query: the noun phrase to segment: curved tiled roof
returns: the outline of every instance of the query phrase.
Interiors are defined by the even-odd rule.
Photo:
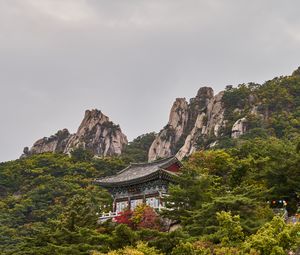
[[[162,171],[168,174],[174,175],[174,173],[165,169],[176,163],[181,164],[176,157],[171,157],[164,159],[148,163],[132,163],[126,168],[122,170],[115,175],[102,178],[95,181],[102,186],[122,185],[126,184],[130,184],[131,182],[135,182],[139,181],[148,177],[154,176],[156,172]]]

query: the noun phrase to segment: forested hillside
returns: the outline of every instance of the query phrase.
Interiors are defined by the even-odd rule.
[[[300,135],[300,67],[290,75],[277,77],[262,84],[257,84],[252,82],[240,84],[236,87],[229,85],[222,91],[215,95],[213,89],[209,87],[204,87],[200,88],[196,96],[188,101],[184,98],[177,98],[171,110],[168,124],[161,130],[151,146],[149,152],[149,160],[153,160],[161,157],[167,157],[176,154],[181,159],[192,154],[195,150],[208,149],[214,147],[225,148],[235,146],[236,138],[242,136],[250,138],[260,137],[265,138],[271,136],[293,140]]]
[[[61,255],[104,255],[154,255],[158,254],[173,255],[281,255],[299,251],[300,243],[300,224],[290,224],[289,217],[296,217],[299,212],[300,194],[300,68],[290,76],[276,78],[261,85],[251,83],[238,85],[237,89],[229,85],[220,98],[213,98],[209,89],[203,90],[217,108],[216,113],[222,113],[223,117],[216,120],[226,125],[208,125],[208,101],[199,94],[191,106],[199,112],[191,117],[199,120],[195,128],[186,121],[186,130],[179,126],[172,131],[169,124],[157,137],[154,132],[140,136],[124,147],[121,155],[109,157],[95,157],[92,150],[85,150],[80,146],[72,151],[70,156],[62,153],[29,154],[25,157],[14,161],[0,163],[0,254],[7,255]],[[163,144],[179,149],[182,144],[191,145],[194,141],[193,153],[186,154],[182,162],[183,166],[175,184],[170,186],[168,196],[164,198],[168,209],[158,212],[146,206],[139,206],[133,212],[127,210],[113,222],[97,223],[100,214],[111,210],[112,199],[108,192],[94,183],[96,178],[114,174],[125,167],[131,162],[147,161],[149,148],[158,140],[162,143],[154,146],[156,150]],[[186,111],[173,111],[174,115],[184,117],[190,106],[177,99],[176,107],[185,107]],[[166,219],[172,220],[172,232],[166,228]],[[209,130],[201,136],[200,130]],[[178,117],[176,124],[182,123]],[[232,126],[238,127],[237,132]]]
[[[195,152],[184,164],[182,174],[178,179],[178,184],[170,187],[169,205],[173,208],[162,213],[164,217],[179,220],[181,227],[172,233],[162,232],[157,225],[138,224],[147,217],[142,211],[136,213],[146,216],[136,217],[132,223],[130,218],[122,224],[108,223],[97,225],[98,213],[110,210],[111,199],[108,193],[93,183],[94,178],[114,172],[124,167],[129,162],[121,158],[93,158],[89,152],[81,149],[75,150],[71,157],[60,154],[44,154],[0,164],[0,177],[1,198],[0,207],[0,246],[1,254],[101,254],[114,250],[123,249],[109,254],[286,254],[287,250],[295,250],[300,244],[300,225],[287,225],[281,217],[274,217],[272,207],[284,206],[271,202],[283,200],[287,202],[286,208],[291,216],[296,213],[300,186],[300,162],[299,143],[275,138],[257,139],[239,139],[236,148]],[[139,209],[146,211],[146,207]]]
[[[243,135],[250,137],[259,137],[274,136],[281,138],[293,139],[299,136],[300,130],[300,67],[291,74],[293,75],[277,77],[264,83],[262,85],[253,83],[241,84],[236,88],[228,85],[223,96],[223,100],[225,111],[225,117],[228,121],[228,127],[232,126],[234,122],[244,117],[246,120],[245,127],[246,129]],[[223,134],[229,136],[232,134],[232,130],[225,129]]]

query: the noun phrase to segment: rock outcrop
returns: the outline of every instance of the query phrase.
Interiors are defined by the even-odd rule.
[[[231,135],[232,138],[237,138],[244,134],[245,134],[245,133],[247,129],[247,119],[244,117],[240,119],[235,122],[232,128]]]
[[[59,153],[64,152],[64,148],[65,149],[69,139],[71,135],[67,129],[62,129],[64,130],[59,130],[56,134],[49,137],[45,137],[36,141],[30,150],[29,149],[28,147],[25,147],[23,152],[24,152],[23,156],[27,156],[30,155],[43,153],[48,152],[54,152]]]
[[[176,146],[180,140],[183,136],[188,124],[189,114],[188,103],[185,98],[177,98],[172,107],[170,112],[169,121],[167,125],[160,133],[156,138],[152,144],[149,150],[149,160],[154,160],[160,158],[164,158],[173,155],[176,151]]]
[[[87,110],[84,118],[81,124],[78,129],[77,133],[71,136],[68,142],[64,151],[66,153],[70,152],[74,148],[78,147],[82,147],[90,150],[96,155],[107,156],[116,155],[120,155],[124,147],[128,142],[126,136],[122,132],[119,126],[110,121],[108,117],[104,115],[101,111],[95,110],[91,111]]]
[[[67,129],[60,130],[54,135],[49,137],[45,137],[39,140],[29,149],[26,147],[22,156],[25,157],[29,155],[47,152],[70,153],[75,148],[82,147],[91,151],[96,155],[101,156],[105,156],[120,155],[125,146],[128,142],[126,137],[122,132],[119,126],[110,121],[108,117],[98,110],[87,110],[83,120],[76,133],[71,135]]]
[[[209,143],[209,138],[213,137],[217,137],[221,135],[220,129],[225,126],[224,115],[224,110],[222,106],[222,100],[223,92],[221,92],[215,96],[211,97],[207,103],[198,114],[193,128],[190,133],[186,137],[184,145],[180,148],[176,155],[180,159],[184,158],[184,157],[189,155],[195,151],[199,148],[199,144],[202,144],[205,148],[205,144],[208,143],[206,147],[212,147],[216,143]]]
[[[149,161],[169,156],[176,154],[179,159],[189,155],[198,148],[200,139],[207,142],[209,137],[214,136],[218,136],[220,131],[221,127],[225,125],[224,116],[224,110],[222,106],[222,100],[223,92],[221,92],[215,96],[212,88],[208,87],[201,87],[199,90],[195,98],[192,98],[188,104],[185,99],[177,99],[172,107],[168,124],[162,129],[153,143],[150,148],[148,157]]]

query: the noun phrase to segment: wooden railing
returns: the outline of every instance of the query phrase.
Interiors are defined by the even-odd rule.
[[[112,212],[104,213],[104,211],[100,217],[99,216],[98,222],[100,222],[100,223],[105,221],[109,219],[111,219],[117,216],[119,214],[116,212]]]

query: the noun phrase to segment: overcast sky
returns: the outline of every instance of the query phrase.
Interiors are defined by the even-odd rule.
[[[85,110],[96,108],[101,110],[120,126],[130,140],[141,134],[152,131],[158,131],[167,123],[170,107],[176,97],[194,97],[201,86],[212,86],[216,92],[222,90],[226,85],[252,81],[261,83],[276,76],[289,74],[300,65],[300,0],[294,0],[105,0],[0,0],[0,161],[10,160],[19,157],[24,147],[30,145],[39,138],[53,134],[59,129],[68,128],[71,132],[75,132],[83,117]]]

